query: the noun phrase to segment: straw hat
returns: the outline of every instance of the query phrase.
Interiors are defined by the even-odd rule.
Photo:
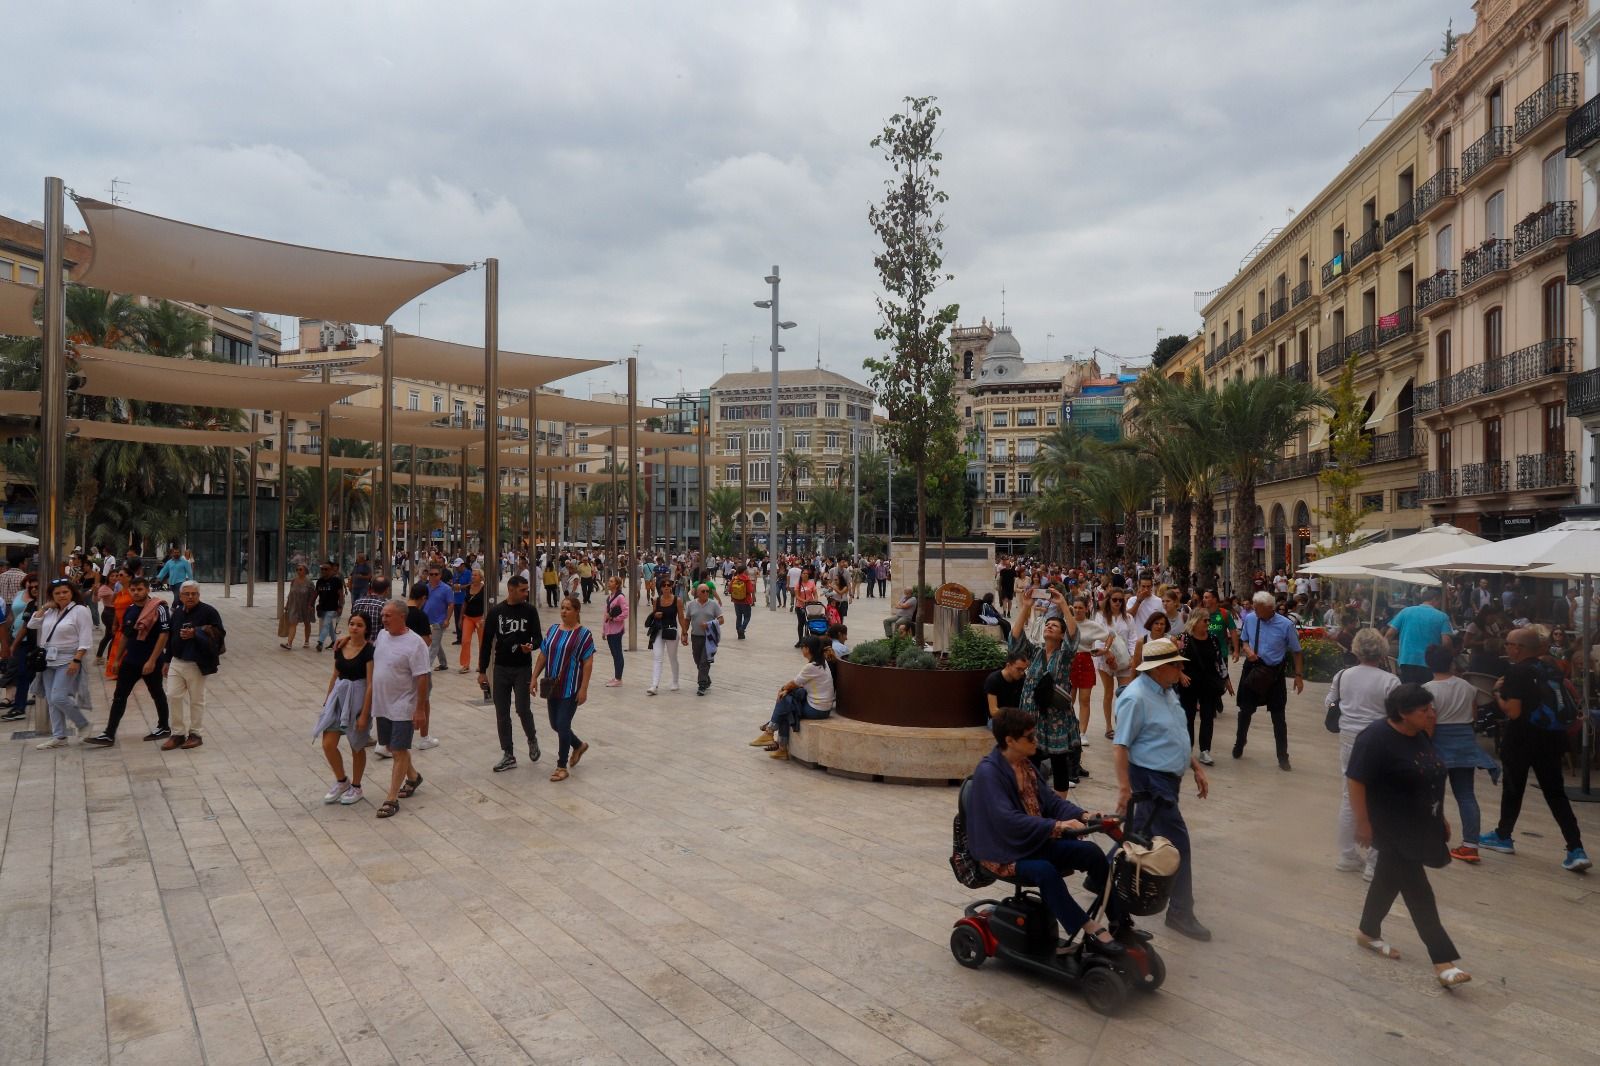
[[[1177,646],[1171,639],[1161,638],[1145,643],[1142,660],[1136,669],[1140,672],[1146,672],[1171,663],[1189,661],[1181,655]]]

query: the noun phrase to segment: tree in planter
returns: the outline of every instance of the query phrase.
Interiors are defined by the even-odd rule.
[[[865,359],[877,399],[887,409],[886,435],[893,454],[914,472],[917,524],[917,584],[926,584],[928,478],[940,437],[958,424],[955,396],[956,369],[946,350],[945,335],[958,316],[958,304],[930,307],[936,289],[954,276],[941,272],[943,219],[935,212],[949,197],[934,184],[942,154],[936,150],[940,112],[932,97],[906,97],[907,111],[893,116],[870,144],[882,151],[894,174],[886,180],[884,202],[869,207],[868,221],[883,246],[873,260],[885,293],[875,299],[882,323],[874,330],[875,338],[892,346],[889,356]]]
[[[1327,489],[1328,505],[1317,512],[1328,523],[1331,534],[1330,556],[1349,550],[1362,520],[1371,510],[1358,502],[1358,490],[1364,479],[1360,466],[1371,453],[1372,441],[1364,432],[1367,412],[1355,385],[1357,357],[1352,356],[1342,367],[1338,380],[1328,393],[1329,461],[1319,473],[1319,480]]]

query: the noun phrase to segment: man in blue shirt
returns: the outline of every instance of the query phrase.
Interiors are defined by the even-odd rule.
[[[435,662],[434,671],[446,670],[448,666],[444,649],[443,633],[451,613],[453,598],[450,586],[444,583],[442,563],[430,566],[427,575],[428,594],[422,608],[429,624],[431,636],[430,655]]]
[[[1263,704],[1271,715],[1279,769],[1285,772],[1291,769],[1288,753],[1286,714],[1287,691],[1285,673],[1292,654],[1295,693],[1300,695],[1304,687],[1303,659],[1297,627],[1287,616],[1278,613],[1273,593],[1261,591],[1252,596],[1253,613],[1245,617],[1239,628],[1239,641],[1246,660],[1236,691],[1239,717],[1232,757],[1241,758],[1246,745],[1251,716]]]
[[[172,548],[155,578],[156,583],[165,585],[172,590],[180,589],[183,583],[193,578],[192,568],[177,548]]]
[[[1387,635],[1399,635],[1398,676],[1402,682],[1425,684],[1432,679],[1432,671],[1427,668],[1425,660],[1427,647],[1437,644],[1454,647],[1445,639],[1455,631],[1447,614],[1438,608],[1439,588],[1425,588],[1421,594],[1422,602],[1402,609],[1391,620],[1387,629]]]
[[[1186,769],[1192,769],[1199,799],[1208,796],[1208,780],[1202,766],[1192,758],[1186,716],[1172,688],[1182,676],[1185,659],[1170,638],[1147,641],[1138,670],[1139,674],[1116,699],[1113,750],[1119,787],[1118,810],[1126,815],[1133,792],[1149,793],[1149,817],[1133,827],[1170,840],[1183,857],[1168,902],[1166,925],[1183,935],[1202,941],[1211,940],[1211,932],[1195,918],[1191,844],[1186,824],[1179,808],[1178,793]]]

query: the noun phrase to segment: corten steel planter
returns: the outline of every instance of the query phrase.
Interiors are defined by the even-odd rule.
[[[927,728],[958,728],[984,725],[987,720],[987,710],[982,685],[990,670],[917,670],[859,665],[845,659],[838,662],[838,714],[859,721],[884,725]]]

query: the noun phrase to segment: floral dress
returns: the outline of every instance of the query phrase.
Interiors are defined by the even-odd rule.
[[[1027,654],[1031,657],[1026,672],[1020,704],[1021,709],[1037,714],[1040,750],[1047,755],[1066,754],[1081,747],[1081,736],[1071,702],[1068,668],[1076,651],[1076,637],[1069,635],[1065,636],[1062,644],[1052,656],[1042,645],[1035,645],[1020,633],[1013,637],[1011,647],[1013,651]],[[1047,674],[1055,680],[1056,692],[1048,708],[1040,709],[1035,692]]]

